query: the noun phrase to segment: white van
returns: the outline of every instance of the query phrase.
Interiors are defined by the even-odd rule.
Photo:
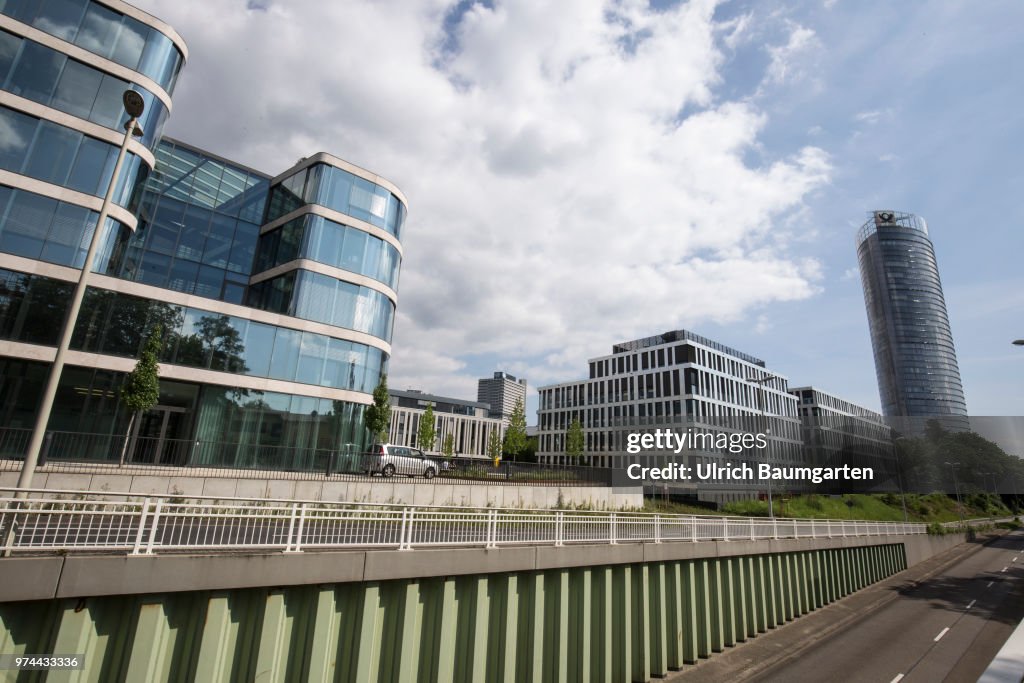
[[[439,465],[433,460],[427,457],[422,450],[416,448],[399,446],[387,444],[377,444],[372,447],[363,460],[363,472],[371,476],[377,472],[385,477],[391,477],[397,474],[410,477],[417,476],[422,476],[427,479],[432,479],[440,470]]]

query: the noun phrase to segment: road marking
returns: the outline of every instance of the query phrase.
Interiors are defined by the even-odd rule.
[[[950,630],[949,627],[945,627],[934,639],[934,642],[937,642]]]
[[[966,609],[969,610],[976,602],[976,600],[972,600],[970,604],[968,605]]]
[[[897,683],[903,679],[904,678],[904,674],[900,673],[889,683]]]
[[[994,581],[990,581],[987,585],[986,587],[989,588],[994,584]]]

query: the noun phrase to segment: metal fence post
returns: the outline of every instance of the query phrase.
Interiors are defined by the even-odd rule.
[[[691,515],[690,520],[691,518],[691,534],[692,542],[696,543],[698,539],[697,538],[697,518]]]
[[[729,541],[728,528],[728,518],[724,517],[722,518],[723,538],[724,541]]]
[[[564,512],[556,512],[556,531],[555,546],[563,546],[564,524]]]
[[[294,552],[301,552],[301,547],[304,523],[306,511],[306,503],[302,503],[299,509],[299,513],[297,527],[294,542]]]
[[[158,528],[158,525],[162,508],[163,500],[158,498],[153,514],[152,522],[146,550],[145,554],[152,554]]]
[[[772,517],[773,531],[773,539],[778,540],[779,536],[778,535],[778,525],[777,518]]]
[[[661,543],[661,520],[660,515],[655,515],[654,522],[654,543]]]
[[[753,541],[755,540],[755,529],[754,518],[750,516],[749,520],[750,532],[750,540]]]
[[[496,542],[497,510],[491,510],[488,512],[487,533],[486,548],[496,548]]]
[[[815,521],[814,518],[811,518],[811,524],[812,538],[817,538],[816,531]]]
[[[136,537],[133,549],[131,554],[136,555],[140,553],[141,546],[151,499],[147,496],[143,502],[140,515]]]
[[[403,508],[400,527],[399,540],[399,550],[406,550],[406,536],[408,521],[408,508]]]
[[[617,544],[617,515],[613,512],[610,517],[609,536],[611,545]]]
[[[295,525],[296,523],[298,503],[292,503],[289,521],[288,535],[287,535],[285,552],[290,552],[293,544]]]

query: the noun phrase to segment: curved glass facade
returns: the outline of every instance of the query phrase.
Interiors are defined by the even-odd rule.
[[[255,307],[369,334],[390,342],[395,304],[381,292],[324,275],[299,269],[249,286],[248,304]]]
[[[272,187],[266,220],[267,224],[306,204],[316,204],[362,220],[381,228],[400,239],[406,213],[405,205],[386,188],[341,169],[323,163],[312,165],[284,179]]]
[[[858,255],[873,347],[882,407],[884,416],[966,416],[967,410],[945,303],[933,247],[923,220],[909,214],[879,210],[858,232]]]
[[[4,144],[0,146],[0,168],[16,173],[98,197],[103,197],[109,185],[119,150],[118,146],[86,135],[76,130],[5,107],[0,106],[0,130],[4,130]],[[121,206],[132,210],[142,185],[148,176],[149,168],[135,153],[128,152],[115,190],[114,201]]]
[[[296,259],[307,259],[363,275],[379,281],[396,290],[401,259],[397,249],[389,243],[362,230],[340,224],[317,215],[308,214],[292,220],[260,236],[254,272],[262,272]]]
[[[159,31],[137,20],[90,0],[7,0],[0,5],[0,12],[46,33],[76,45],[97,55],[145,75],[161,86],[168,94],[172,94],[177,76],[183,63],[183,56],[171,39]]]
[[[161,100],[146,89],[66,56],[62,53],[30,40],[0,30],[0,89],[122,133],[127,119],[122,103],[122,94],[126,89],[132,88],[143,97],[145,108],[139,122],[143,130],[140,142],[153,150],[160,139],[168,111]]]
[[[0,186],[0,251],[19,256],[82,269],[98,216],[98,212],[73,204],[23,190]],[[93,272],[105,272],[115,235],[129,228],[108,217],[106,232],[94,262]]]

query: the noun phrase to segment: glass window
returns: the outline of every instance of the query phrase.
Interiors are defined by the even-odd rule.
[[[222,268],[226,268],[232,245],[232,239],[235,227],[235,219],[222,214],[214,213],[212,219],[202,258],[204,263]]]
[[[347,270],[354,272],[361,273],[365,256],[368,234],[358,230],[350,229],[345,232],[342,256],[339,266]]]
[[[327,347],[326,338],[321,335],[304,333],[301,340],[297,371],[296,372],[296,381],[311,384],[320,384],[323,375],[324,363]]]
[[[185,258],[196,261],[201,260],[211,219],[211,211],[200,207],[188,206],[185,212],[183,221],[184,225],[180,231],[176,254],[180,258]]]
[[[67,41],[71,41],[81,21],[89,0],[45,0],[45,4],[41,6],[32,24],[37,28],[45,32]]]
[[[145,46],[146,37],[149,32],[149,27],[129,16],[124,16],[120,32],[111,56],[113,61],[133,69],[137,67]]]
[[[273,378],[288,380],[294,378],[296,370],[301,343],[301,333],[295,330],[279,328],[275,338],[269,376]]]
[[[277,328],[266,324],[250,321],[243,340],[245,352],[245,364],[247,368],[247,374],[263,377],[269,376],[275,338]]]
[[[137,280],[144,283],[162,287],[166,285],[171,260],[169,256],[149,251],[144,253],[138,272]]]
[[[13,196],[0,239],[0,251],[6,252],[30,258],[39,258],[45,238],[57,207],[57,201],[46,197],[27,192],[16,192]]]
[[[381,266],[383,241],[371,236],[367,236],[366,243],[366,250],[363,262],[359,268],[358,272],[377,279],[386,281],[386,277]]]
[[[332,306],[334,302],[336,285],[337,281],[327,276],[307,271],[300,271],[296,315],[310,320],[330,321]]]
[[[48,103],[55,90],[64,63],[67,59],[64,55],[32,41],[25,41],[20,56],[8,83],[8,89],[15,94],[42,103]]]
[[[199,263],[180,258],[176,258],[172,262],[167,286],[171,289],[187,293],[193,293],[198,275]]]
[[[68,60],[57,85],[51,105],[55,108],[83,119],[89,119],[92,111],[93,105],[103,79],[103,74],[95,69],[79,62],[72,60]]]
[[[100,196],[105,194],[110,183],[116,161],[116,157],[111,146],[95,138],[83,137],[67,182],[67,187],[89,194]]]
[[[5,31],[0,30],[0,84],[4,84],[20,49],[22,42],[21,38]]]
[[[228,259],[227,268],[235,272],[248,274],[252,266],[256,243],[258,238],[259,226],[242,221],[238,221],[234,235],[230,255]]]
[[[83,134],[47,121],[42,121],[38,129],[28,163],[25,168],[26,175],[51,183],[62,185],[67,181]]]
[[[338,294],[334,306],[331,317],[323,319],[324,322],[332,323],[339,326],[352,328],[356,313],[356,302],[359,291],[359,286],[345,282],[338,282]]]
[[[83,22],[74,41],[79,46],[98,55],[109,58],[116,43],[121,26],[121,15],[97,3],[90,3]]]
[[[195,286],[194,293],[199,296],[216,299],[220,297],[225,272],[223,269],[207,266],[200,266]]]
[[[63,264],[84,263],[85,258],[95,225],[96,214],[87,208],[61,202],[56,210],[45,246],[41,255],[42,260]]]
[[[38,123],[36,119],[0,106],[0,167],[15,172],[21,172]]]
[[[179,233],[183,226],[184,212],[185,206],[182,202],[166,197],[162,197],[149,227],[149,236],[146,249],[165,254],[173,254],[176,248]]]
[[[94,122],[109,128],[120,129],[122,133],[124,128],[120,128],[119,124],[124,114],[123,105],[123,92],[128,86],[127,82],[110,75],[104,75],[95,99],[90,119]]]

